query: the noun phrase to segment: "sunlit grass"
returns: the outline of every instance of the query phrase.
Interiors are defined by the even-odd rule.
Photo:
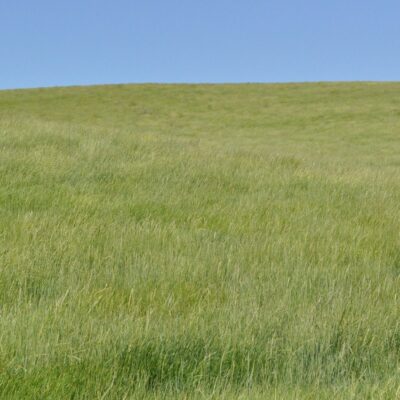
[[[400,395],[400,181],[400,84],[350,84],[161,86],[153,85],[63,88],[0,92],[0,397],[5,399],[126,398],[148,399],[393,398]]]

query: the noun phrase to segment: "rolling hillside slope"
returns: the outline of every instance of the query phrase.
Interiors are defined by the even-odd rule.
[[[316,84],[260,85],[127,85],[0,91],[0,399],[141,399],[396,398],[400,391],[400,83],[324,83]]]

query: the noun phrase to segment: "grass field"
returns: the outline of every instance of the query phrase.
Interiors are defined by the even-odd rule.
[[[313,84],[265,85],[128,85],[0,91],[0,399],[394,399],[400,397],[400,83]]]

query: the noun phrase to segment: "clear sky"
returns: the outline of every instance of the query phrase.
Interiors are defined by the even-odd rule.
[[[400,80],[400,0],[395,0],[0,0],[0,88],[6,88],[140,82],[273,82],[359,80]]]

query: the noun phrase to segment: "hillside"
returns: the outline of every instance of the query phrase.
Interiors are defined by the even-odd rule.
[[[268,399],[396,398],[400,384],[400,95],[400,83],[321,83],[317,84],[233,85],[125,85],[0,91],[0,399]]]

